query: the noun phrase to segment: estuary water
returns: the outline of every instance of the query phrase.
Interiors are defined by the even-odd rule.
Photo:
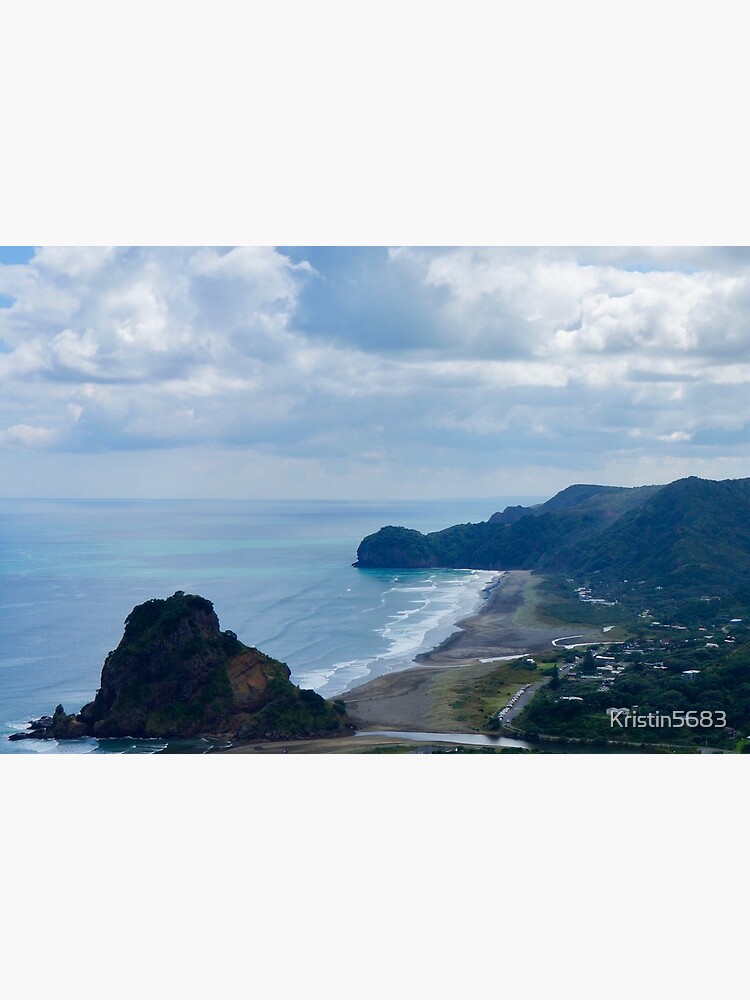
[[[358,541],[384,524],[402,524],[429,532],[459,522],[484,520],[509,503],[534,502],[535,498],[510,497],[476,501],[405,502],[309,501],[190,501],[0,500],[0,752],[77,752],[108,749],[105,741],[75,741],[66,745],[36,741],[9,742],[5,737],[61,703],[68,712],[76,711],[94,696],[106,655],[122,637],[124,619],[136,604],[181,590],[211,599],[223,629],[233,629],[242,641],[288,663],[294,682],[329,697],[381,674],[408,666],[417,653],[431,648],[453,631],[455,622],[480,606],[482,589],[495,574],[470,570],[386,571],[353,569]],[[108,752],[155,752],[156,747],[111,745]]]

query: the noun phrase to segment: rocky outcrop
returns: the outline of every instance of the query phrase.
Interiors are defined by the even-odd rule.
[[[415,529],[389,525],[364,538],[357,549],[357,561],[352,564],[356,567],[402,567],[420,569],[431,568],[440,565],[440,555],[431,547],[432,536],[423,534]]]
[[[88,728],[75,714],[67,714],[62,705],[57,705],[53,716],[43,716],[39,719],[30,722],[28,730],[11,735],[8,740],[15,741],[33,739],[44,739],[67,740],[90,735]]]
[[[52,719],[51,734],[54,739],[63,740],[72,739],[89,735],[88,727],[74,714],[66,714],[62,705],[58,705]]]
[[[78,714],[69,715],[59,705],[54,714],[32,722],[28,731],[14,735],[11,739],[71,739],[83,736],[179,737],[212,736],[231,739],[268,739],[342,734],[352,729],[342,702],[329,703],[314,691],[302,690],[291,682],[289,666],[241,643],[232,631],[221,631],[212,603],[204,598],[179,592],[164,600],[154,599],[136,607],[126,619],[124,635],[116,650],[109,653],[102,669],[101,686],[93,701],[84,706]]]

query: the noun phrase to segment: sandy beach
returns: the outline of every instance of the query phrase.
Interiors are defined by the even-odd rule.
[[[475,614],[457,623],[457,630],[434,649],[417,657],[413,666],[405,670],[381,676],[342,695],[349,713],[361,729],[388,729],[449,732],[457,730],[457,723],[451,708],[461,687],[474,685],[498,666],[503,659],[538,654],[552,649],[552,641],[567,631],[560,623],[545,623],[538,614],[537,578],[529,571],[506,571],[488,587],[485,602]],[[601,630],[581,630],[581,641],[601,639]]]
[[[540,620],[536,607],[538,577],[534,577],[530,571],[505,571],[487,589],[487,597],[477,613],[456,623],[457,631],[429,652],[416,657],[416,662],[431,666],[449,666],[477,659],[508,657],[524,654],[535,654],[551,647],[552,640],[562,635],[559,623],[547,624]],[[593,639],[602,638],[598,630]]]
[[[456,631],[432,650],[419,656],[405,669],[380,676],[341,695],[358,730],[390,730],[445,733],[465,731],[467,727],[456,718],[462,690],[479,684],[505,660],[552,650],[552,640],[571,632],[564,623],[545,621],[538,610],[538,578],[529,571],[505,571],[487,587],[485,601],[476,613],[456,623]],[[360,752],[389,743],[387,739],[358,736],[335,739],[256,744],[252,747],[235,748],[234,752]],[[576,628],[579,642],[602,641],[601,629]]]

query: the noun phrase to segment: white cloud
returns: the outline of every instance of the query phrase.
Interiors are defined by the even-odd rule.
[[[121,254],[116,248],[100,247],[42,247],[35,254],[34,263],[38,272],[76,281],[89,281]]]
[[[58,431],[54,429],[24,424],[18,424],[0,431],[0,444],[33,448],[42,448],[51,445],[58,437]]]
[[[687,461],[746,464],[750,475],[750,453],[742,435],[750,423],[750,271],[743,257],[708,251],[693,254],[694,269],[669,269],[669,253],[637,251],[643,270],[624,267],[636,252],[509,249],[398,250],[379,255],[339,251],[337,284],[318,261],[265,248],[44,248],[28,264],[0,267],[0,290],[14,301],[0,312],[0,445],[14,449],[63,449],[70,457],[178,448],[188,459],[198,447],[264,456],[264,468],[304,469],[301,492],[327,482],[354,495],[379,476],[381,496],[403,489],[418,469],[454,469],[454,474],[430,478],[429,488],[456,489],[463,468],[467,494],[517,470],[517,493],[537,489],[542,475],[602,480],[607,469],[631,476],[630,458],[662,456],[665,470]],[[379,289],[389,294],[377,312]],[[347,306],[335,311],[337,295]]]
[[[662,441],[672,442],[685,441],[690,441],[693,435],[683,431],[675,431],[671,433],[663,435],[658,435],[658,439]]]

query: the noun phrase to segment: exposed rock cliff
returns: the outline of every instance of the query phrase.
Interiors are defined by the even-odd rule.
[[[288,666],[239,641],[232,631],[221,631],[211,602],[201,597],[178,592],[166,600],[154,599],[136,607],[126,619],[124,635],[116,650],[108,654],[102,670],[101,686],[93,701],[83,707],[77,715],[67,715],[59,705],[52,717],[42,717],[15,738],[42,738],[69,739],[81,736],[182,737],[205,735],[244,739],[332,735],[352,729],[342,702],[329,703],[314,691],[301,689],[292,683]]]

